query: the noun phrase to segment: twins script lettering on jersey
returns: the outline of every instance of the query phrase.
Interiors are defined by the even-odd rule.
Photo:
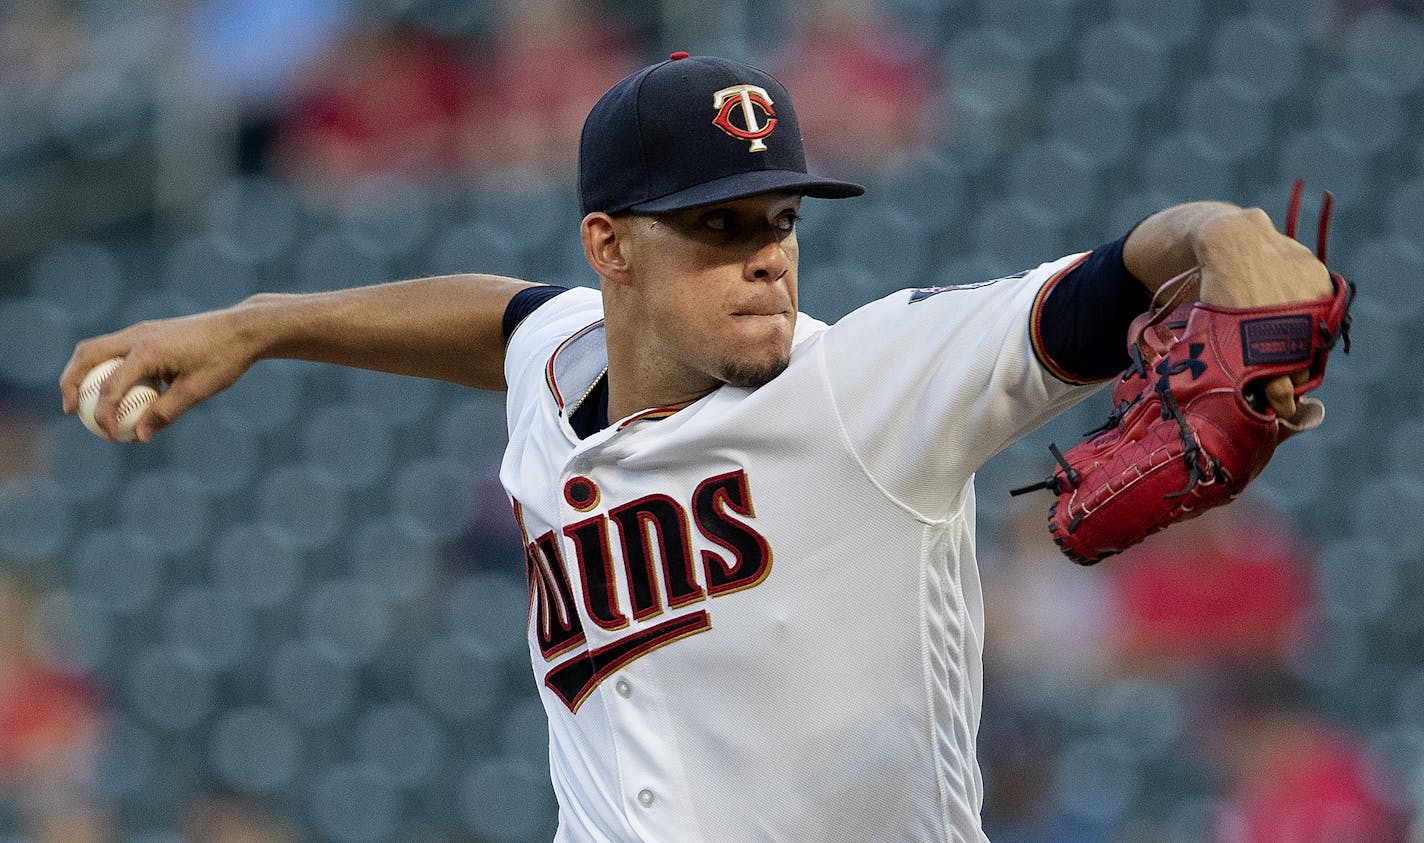
[[[759,584],[771,573],[772,553],[768,541],[747,522],[756,518],[745,471],[739,470],[705,479],[694,489],[689,508],[668,495],[652,493],[563,527],[562,532],[572,545],[581,587],[577,595],[570,582],[563,541],[551,530],[530,541],[519,502],[513,505],[524,538],[531,618],[540,651],[548,662],[575,653],[549,670],[544,683],[574,712],[605,677],[655,648],[712,628],[708,610],[682,613],[662,622],[649,623],[660,615]],[[602,499],[597,486],[587,477],[574,477],[565,485],[564,498],[577,512],[592,512]],[[591,649],[578,605],[599,629],[618,634],[610,643]],[[713,548],[693,551],[693,530]],[[617,545],[612,539],[610,524],[617,529]]]

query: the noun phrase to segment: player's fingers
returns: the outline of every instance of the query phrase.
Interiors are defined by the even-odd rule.
[[[111,440],[117,440],[119,431],[118,422],[118,406],[130,389],[141,381],[150,380],[161,381],[160,372],[140,355],[131,353],[105,380],[101,385],[94,415],[95,422]]]
[[[185,413],[201,401],[204,395],[193,390],[189,382],[181,379],[171,384],[144,412],[134,429],[136,441],[143,443],[150,441],[155,434],[173,424]]]
[[[1266,383],[1264,390],[1268,402],[1279,418],[1292,419],[1296,416],[1296,403],[1294,393],[1294,384],[1292,376],[1284,375],[1277,377]]]
[[[94,367],[108,359],[124,355],[131,346],[126,334],[114,333],[84,340],[77,344],[69,360],[60,375],[59,380],[63,412],[76,413],[79,403],[79,388],[84,378]]]
[[[147,409],[135,427],[135,438],[141,442],[147,442],[158,432],[174,423],[184,414],[200,403],[229,388],[241,378],[246,367],[210,367],[195,371],[174,373],[170,378],[164,378],[169,385]]]

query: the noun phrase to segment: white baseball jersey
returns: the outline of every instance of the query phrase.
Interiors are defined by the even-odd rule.
[[[799,315],[789,368],[757,390],[724,386],[679,411],[645,410],[580,440],[568,418],[606,366],[600,293],[574,289],[543,303],[514,331],[507,348],[509,446],[500,472],[525,535],[531,601],[529,646],[550,728],[552,778],[560,806],[558,841],[709,843],[752,841],[981,841],[982,786],[974,748],[981,704],[982,602],[974,549],[973,473],[987,459],[1092,390],[1056,378],[1034,352],[1036,318],[1045,291],[1083,256],[1070,256],[994,283],[893,293],[829,325]]]

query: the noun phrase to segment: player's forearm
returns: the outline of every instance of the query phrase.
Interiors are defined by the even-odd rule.
[[[283,358],[316,361],[443,380],[486,389],[504,389],[502,316],[511,297],[530,283],[500,276],[461,275],[435,277],[312,294],[258,294],[231,309],[240,341],[252,350],[252,359]]]

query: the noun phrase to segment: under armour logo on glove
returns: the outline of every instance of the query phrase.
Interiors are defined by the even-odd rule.
[[[1169,358],[1164,358],[1157,366],[1155,370],[1162,378],[1158,385],[1165,384],[1170,376],[1189,371],[1194,381],[1205,373],[1207,369],[1207,364],[1199,358],[1206,347],[1203,343],[1191,343],[1188,350],[1188,358],[1174,363]]]

